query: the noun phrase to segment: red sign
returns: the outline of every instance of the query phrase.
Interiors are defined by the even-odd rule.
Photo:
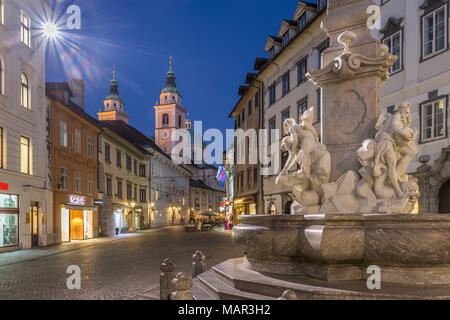
[[[6,183],[4,183],[0,182],[0,190],[3,190],[8,191],[9,189],[9,185]]]

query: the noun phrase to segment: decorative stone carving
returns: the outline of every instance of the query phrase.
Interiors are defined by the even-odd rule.
[[[193,254],[192,259],[192,277],[193,279],[197,277],[198,275],[202,274],[205,270],[205,260],[206,258],[202,251],[198,250]]]
[[[171,293],[171,300],[194,300],[193,297],[192,293],[190,291],[193,285],[193,281],[187,277],[184,273],[181,272],[177,274],[176,278],[172,280],[172,285],[175,291]]]
[[[277,178],[276,183],[291,187],[293,195],[295,201],[294,206],[307,207],[319,206],[323,193],[321,186],[329,182],[331,170],[331,158],[325,146],[319,142],[318,135],[313,126],[314,112],[314,107],[305,112],[301,119],[303,123],[297,124],[295,120],[291,118],[284,121],[283,126],[284,132],[287,136],[282,140],[281,149],[284,152],[288,151],[289,155],[286,164]],[[300,168],[291,174],[289,172],[295,165]]]
[[[174,271],[175,269],[175,265],[170,259],[166,258],[163,262],[160,267],[161,272],[160,275],[160,300],[170,300],[171,293],[172,289],[171,284],[172,281],[175,277]]]
[[[284,131],[287,136],[282,140],[281,150],[289,152],[288,161],[277,179],[277,184],[283,184],[292,188],[292,193],[295,200],[291,210],[295,214],[317,214],[321,213],[330,214],[406,213],[411,213],[414,209],[420,195],[417,183],[409,180],[405,172],[409,164],[418,151],[415,143],[419,134],[410,128],[411,122],[410,103],[402,103],[395,114],[381,115],[376,125],[376,133],[375,138],[364,141],[361,148],[357,152],[357,156],[362,167],[358,172],[351,170],[346,172],[334,182],[329,182],[331,169],[331,158],[325,146],[319,142],[317,134],[312,126],[312,120],[314,116],[314,107],[307,111],[302,118],[302,124],[298,125],[293,119],[288,119],[283,123]],[[296,164],[301,168],[290,174],[289,170]]]

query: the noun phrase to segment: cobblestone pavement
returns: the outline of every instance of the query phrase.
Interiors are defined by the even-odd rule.
[[[191,274],[191,257],[194,251],[200,249],[205,253],[208,268],[227,259],[242,256],[241,252],[232,245],[230,233],[222,232],[187,233],[178,227],[154,230],[143,236],[124,239],[79,249],[30,261],[0,267],[0,299],[80,299],[84,300],[121,299],[159,299],[159,268],[164,258],[168,257],[176,263],[176,272],[182,271]],[[71,265],[78,265],[81,270],[81,290],[68,290],[66,284],[66,280],[70,275],[66,274],[66,268]]]

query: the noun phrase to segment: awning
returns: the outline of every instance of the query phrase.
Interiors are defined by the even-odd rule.
[[[76,210],[85,211],[83,210],[90,211],[96,211],[98,210],[96,206],[79,206],[68,204],[64,204],[64,208],[65,208],[69,210]]]

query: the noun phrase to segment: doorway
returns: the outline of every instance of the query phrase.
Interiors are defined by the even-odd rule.
[[[441,213],[450,214],[450,180],[448,180],[441,188],[439,194],[439,212]]]
[[[39,204],[36,202],[32,202],[30,205],[30,214],[31,222],[30,220],[31,226],[31,247],[35,247],[39,246]]]
[[[70,240],[84,240],[84,213],[83,211],[75,210],[71,210],[70,213]]]
[[[294,201],[288,201],[285,205],[284,214],[287,215],[291,215],[291,209],[293,202]]]

